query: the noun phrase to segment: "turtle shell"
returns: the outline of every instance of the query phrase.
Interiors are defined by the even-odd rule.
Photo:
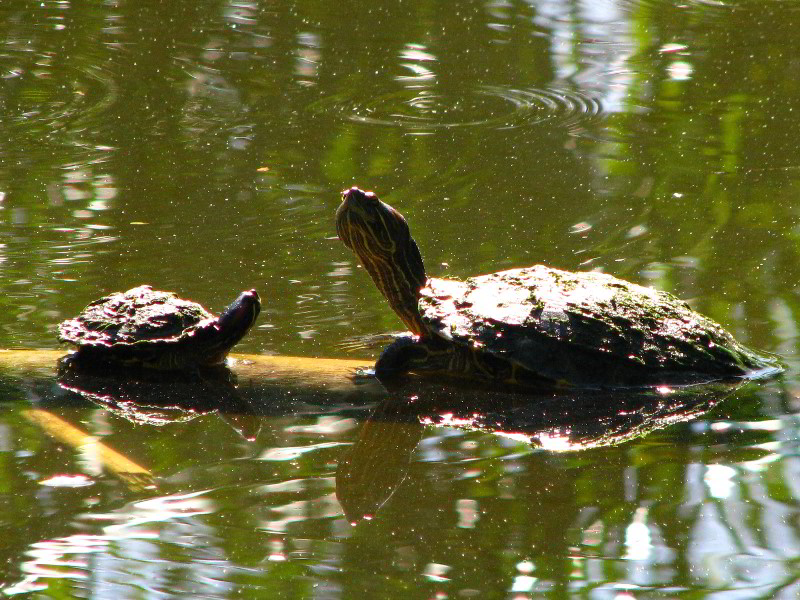
[[[132,345],[143,346],[160,344],[164,342],[176,342],[190,335],[204,321],[215,317],[199,304],[179,298],[174,293],[154,290],[148,284],[120,293],[115,293],[92,302],[75,318],[62,322],[59,327],[59,340],[81,347],[103,347],[114,348]]]
[[[655,379],[667,382],[685,382],[746,375],[775,365],[772,361],[745,348],[718,324],[694,311],[684,302],[672,295],[627,282],[606,274],[590,272],[574,273],[538,265],[474,277],[461,281],[432,278],[421,292],[420,311],[432,332],[458,345],[463,345],[517,364],[536,375],[552,380],[581,384],[622,384],[653,383]]]

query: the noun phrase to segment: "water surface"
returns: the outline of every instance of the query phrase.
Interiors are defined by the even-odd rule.
[[[0,348],[55,348],[55,326],[101,294],[148,283],[222,310],[242,289],[258,288],[265,310],[240,350],[256,354],[373,359],[379,349],[359,340],[403,328],[348,250],[334,238],[333,215],[342,189],[355,185],[374,190],[407,216],[430,275],[463,276],[538,263],[574,270],[596,269],[677,294],[731,330],[744,343],[782,356],[788,373],[780,380],[746,386],[685,420],[618,443],[571,450],[456,422],[392,416],[386,430],[369,426],[381,402],[369,394],[280,403],[298,390],[284,388],[268,401],[273,410],[205,412],[144,421],[63,390],[51,380],[3,381],[0,417],[1,590],[43,597],[171,596],[317,598],[658,598],[693,597],[795,598],[798,594],[798,314],[800,180],[796,41],[800,35],[800,4],[793,2],[534,1],[437,3],[285,2],[31,2],[4,0],[0,16]],[[393,493],[355,527],[337,493],[337,474],[372,430],[397,450],[378,455]],[[29,418],[37,407],[100,439],[156,477],[156,488],[132,485]]]

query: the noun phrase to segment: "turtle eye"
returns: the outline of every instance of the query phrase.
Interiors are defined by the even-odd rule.
[[[392,236],[396,236],[406,240],[410,235],[409,227],[404,216],[391,206],[382,203],[387,215],[387,219],[384,220],[387,228]]]

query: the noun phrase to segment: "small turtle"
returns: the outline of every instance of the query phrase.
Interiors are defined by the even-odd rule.
[[[148,284],[120,293],[115,293],[92,302],[75,318],[62,322],[59,326],[59,340],[78,347],[73,358],[88,366],[98,361],[125,366],[137,366],[160,370],[181,370],[222,364],[229,351],[246,333],[255,321],[260,311],[260,299],[255,290],[245,291],[217,318],[199,304],[177,297],[174,293],[154,290]]]
[[[352,250],[413,336],[403,336],[383,351],[374,368],[379,379],[407,371],[455,374],[469,378],[525,385],[573,385],[591,387],[640,386],[693,383],[770,374],[781,370],[773,360],[745,348],[718,324],[696,312],[675,296],[598,273],[574,273],[537,265],[460,280],[428,278],[419,251],[404,217],[374,194],[355,188],[343,191],[343,200],[336,214],[338,237]]]

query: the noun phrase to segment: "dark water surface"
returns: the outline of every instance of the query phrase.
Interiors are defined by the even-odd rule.
[[[238,348],[245,353],[371,359],[379,350],[357,341],[364,336],[401,330],[401,324],[334,232],[339,190],[355,184],[375,191],[407,216],[431,275],[462,276],[537,263],[573,270],[599,270],[675,293],[734,332],[741,342],[782,356],[787,375],[682,407],[672,419],[647,413],[603,439],[602,428],[617,423],[608,414],[596,417],[601,431],[570,441],[587,423],[544,425],[533,400],[522,400],[528,430],[490,416],[478,424],[463,406],[408,414],[385,402],[385,392],[305,395],[297,386],[247,396],[249,409],[149,415],[105,407],[41,377],[0,376],[0,591],[37,597],[374,598],[797,598],[800,594],[800,389],[798,349],[800,314],[800,1],[592,1],[388,2],[44,1],[3,0],[0,4],[0,348],[55,348],[55,325],[104,293],[149,283],[222,310],[242,289],[257,288],[265,305],[257,326]],[[153,475],[154,486],[132,482],[64,432],[86,431]]]

